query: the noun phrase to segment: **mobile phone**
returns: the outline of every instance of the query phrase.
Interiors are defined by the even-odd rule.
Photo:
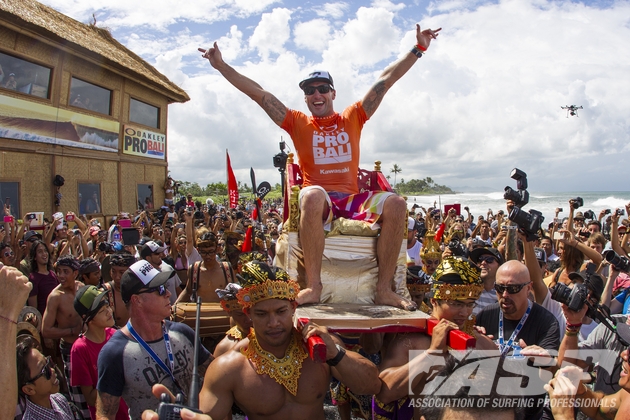
[[[554,240],[559,240],[564,238],[564,237],[563,233],[559,232],[554,232],[553,239]]]
[[[95,219],[90,222],[91,226],[95,226],[99,224],[99,221],[96,219]]]
[[[120,227],[125,228],[130,228],[131,226],[131,220],[127,219],[122,219],[118,221],[120,222],[119,223]]]
[[[7,215],[9,216],[4,216],[4,223],[13,223],[14,221],[14,217],[11,215]]]
[[[26,216],[26,220],[35,220],[37,216],[36,215],[35,213],[28,213]]]
[[[75,220],[75,216],[72,214],[68,214],[65,216],[65,220],[68,221],[73,221]]]

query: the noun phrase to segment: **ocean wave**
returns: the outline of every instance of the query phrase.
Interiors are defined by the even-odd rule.
[[[624,208],[625,204],[627,204],[627,200],[622,199],[612,196],[607,197],[599,199],[593,202],[592,205],[595,206],[610,208]]]
[[[496,200],[503,200],[504,198],[504,192],[492,192],[494,193],[485,194],[485,196],[491,199]]]

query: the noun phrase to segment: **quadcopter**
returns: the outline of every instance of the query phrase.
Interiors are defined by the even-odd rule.
[[[583,109],[583,107],[581,106],[572,105],[568,105],[566,106],[561,106],[561,109],[566,109],[567,111],[567,117],[568,119],[569,115],[574,116],[578,116],[579,118],[577,110],[579,109]]]

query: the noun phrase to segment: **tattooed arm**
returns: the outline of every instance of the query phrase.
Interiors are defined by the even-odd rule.
[[[223,61],[221,53],[216,42],[213,46],[207,50],[201,49],[198,50],[203,53],[203,57],[208,59],[211,65],[223,75],[232,85],[258,103],[274,122],[280,127],[288,109],[273,95],[265,90],[256,82],[239,73],[233,68]]]
[[[121,397],[114,396],[100,391],[99,390],[97,394],[96,411],[96,420],[114,420],[118,411]]]
[[[362,100],[362,105],[368,117],[372,116],[380,104],[385,94],[393,85],[397,81],[411,68],[418,58],[413,52],[408,52],[405,56],[400,59],[386,68],[377,81],[370,89]],[[441,28],[434,30],[429,29],[421,31],[419,25],[416,25],[416,35],[417,43],[425,49],[429,47],[431,40],[436,38]]]

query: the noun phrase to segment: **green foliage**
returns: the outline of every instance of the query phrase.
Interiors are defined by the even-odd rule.
[[[418,195],[441,194],[450,194],[455,193],[452,189],[446,186],[437,184],[429,177],[424,178],[426,179],[413,179],[407,182],[405,182],[402,178],[395,188],[398,193],[402,195]]]

